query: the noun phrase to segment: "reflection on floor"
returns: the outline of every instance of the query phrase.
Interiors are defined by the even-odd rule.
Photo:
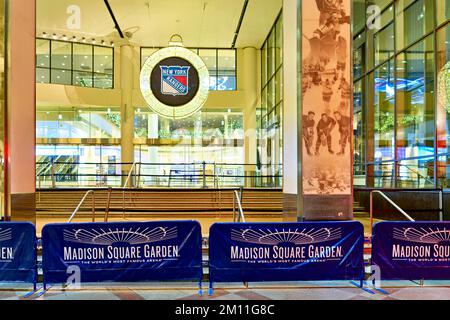
[[[437,300],[450,300],[450,281],[426,281],[423,287],[415,283],[404,281],[388,281],[383,284],[383,292],[374,290],[362,290],[344,281],[335,281],[333,282],[314,282],[266,284],[257,283],[251,284],[247,288],[242,284],[226,284],[218,285],[212,296],[199,296],[194,284],[183,283],[149,284],[141,283],[137,284],[107,285],[103,286],[97,285],[85,285],[80,289],[63,289],[59,287],[53,287],[40,297],[36,294],[26,298],[27,288],[23,286],[19,289],[14,290],[8,289],[7,285],[2,284],[0,288],[0,300],[124,300],[263,300],[422,300],[426,299]]]

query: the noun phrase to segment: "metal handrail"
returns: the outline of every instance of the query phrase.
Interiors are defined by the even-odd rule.
[[[241,222],[245,223],[246,222],[245,217],[242,206],[242,195],[243,189],[241,188],[239,192],[236,190],[234,190],[233,195],[234,193],[233,200],[233,222]],[[237,202],[238,210],[238,216],[236,217],[236,204]]]
[[[122,192],[122,210],[123,208],[122,218],[125,219],[125,191],[127,187],[128,183],[135,168],[137,164],[137,162],[134,162],[131,167],[127,177],[124,184],[123,183]],[[131,192],[130,194],[130,202],[131,200]]]
[[[127,186],[133,172],[137,164],[137,162],[134,162],[132,165],[132,166],[127,177],[123,186],[123,188],[124,190]]]
[[[379,194],[386,200],[396,209],[402,214],[410,221],[414,222],[415,220],[401,208],[391,199],[384,193],[382,191],[378,190],[372,190],[370,193],[370,226],[371,226],[370,230],[373,230],[373,196],[375,193]]]
[[[78,212],[85,201],[87,199],[88,195],[92,193],[92,218],[94,223],[95,221],[95,194],[94,190],[88,190],[76,208],[73,212],[68,221],[68,223],[71,223],[75,216]]]
[[[105,209],[105,211],[104,222],[108,222],[110,206],[112,190],[112,188],[109,188],[108,191],[107,203]],[[95,222],[94,220],[93,222]]]
[[[404,167],[408,170],[412,172],[418,176],[418,177],[423,179],[428,182],[431,182],[433,185],[434,183],[435,182],[428,177],[422,174],[417,170],[407,165],[401,164],[398,165]],[[420,185],[419,186],[420,188]]]

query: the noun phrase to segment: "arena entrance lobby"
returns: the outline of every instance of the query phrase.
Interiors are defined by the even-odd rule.
[[[0,133],[0,299],[34,300],[381,300],[450,299],[450,203],[448,159],[450,96],[450,1],[438,0],[170,0],[34,0],[0,0],[0,116],[2,123]]]

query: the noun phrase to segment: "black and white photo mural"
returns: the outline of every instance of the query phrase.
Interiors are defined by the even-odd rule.
[[[351,64],[351,29],[350,25],[351,7],[351,0],[312,0],[302,2],[302,41],[301,45],[302,51],[302,138],[303,142],[302,159],[302,175],[303,209],[305,220],[342,220],[351,219],[353,215],[352,182],[352,140],[353,114]]]

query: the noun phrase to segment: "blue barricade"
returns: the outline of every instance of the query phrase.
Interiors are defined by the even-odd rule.
[[[37,265],[36,242],[37,244],[35,227],[33,224],[26,222],[0,222],[0,281],[7,282],[28,282],[36,285],[37,279]]]
[[[358,222],[309,222],[305,223],[218,223],[213,225],[210,230],[210,282],[289,281],[318,280],[363,280],[363,253],[364,233],[362,224]]]
[[[372,263],[380,267],[381,279],[414,280],[425,279],[432,280],[443,280],[450,279],[450,222],[381,222],[374,225],[373,233],[372,254]]]
[[[73,273],[74,267],[79,267],[81,282],[121,281],[125,282],[144,281],[185,280],[201,280],[202,274],[202,254],[201,249],[202,243],[201,228],[198,222],[190,221],[160,221],[154,222],[98,223],[48,224],[42,230],[44,284],[66,282],[70,273]]]

